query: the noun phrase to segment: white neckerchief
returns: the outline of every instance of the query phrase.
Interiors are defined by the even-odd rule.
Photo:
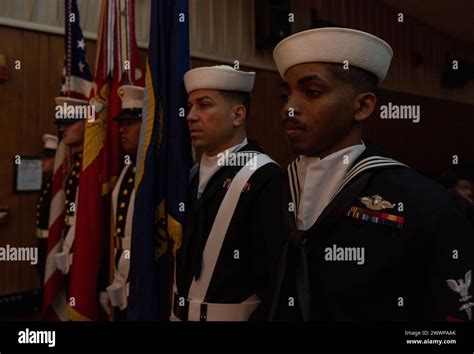
[[[296,162],[298,178],[300,186],[300,194],[296,225],[299,230],[307,230],[314,224],[341,184],[350,167],[354,164],[354,162],[362,153],[366,149],[365,145],[362,141],[361,144],[356,145],[340,150],[321,159],[318,157],[300,156],[300,160]]]
[[[199,167],[199,183],[197,195],[198,200],[202,195],[209,181],[212,177],[222,166],[217,163],[219,159],[219,153],[214,156],[209,156],[204,152],[202,155]],[[224,154],[227,150],[230,153],[234,151],[239,149],[249,143],[246,137],[242,143],[236,145],[231,147],[223,152]]]

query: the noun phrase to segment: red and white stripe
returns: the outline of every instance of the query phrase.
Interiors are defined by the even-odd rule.
[[[67,88],[68,86],[67,96],[73,98],[87,100],[89,97],[92,87],[92,82],[84,79],[80,77],[71,75],[67,79]]]
[[[62,235],[65,225],[64,221],[65,215],[65,197],[64,188],[65,172],[67,169],[68,161],[65,143],[61,141],[55,154],[54,169],[52,185],[52,196],[50,208],[49,225],[48,248],[45,270],[43,310],[44,309],[46,319],[66,321],[68,319],[64,283],[64,277],[56,267],[54,255],[61,250]]]

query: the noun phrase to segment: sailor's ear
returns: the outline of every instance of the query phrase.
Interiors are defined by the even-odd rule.
[[[366,92],[357,94],[354,100],[354,119],[359,122],[365,120],[371,115],[375,108],[377,100],[376,95],[372,92]]]
[[[240,104],[233,106],[233,123],[235,127],[241,126],[245,121],[246,115],[246,109],[244,105]]]

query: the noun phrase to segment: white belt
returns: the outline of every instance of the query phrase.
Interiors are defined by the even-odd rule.
[[[187,300],[177,297],[177,293],[174,293],[173,310],[174,315],[180,320],[185,321],[248,321],[250,316],[259,305],[261,301],[256,294],[251,296],[241,303],[208,303],[199,301]]]
[[[36,231],[36,237],[39,238],[45,239],[48,238],[48,231],[50,230],[45,230],[37,228]]]
[[[116,244],[118,249],[126,250],[130,250],[131,248],[131,237],[116,237],[115,240],[116,240]]]

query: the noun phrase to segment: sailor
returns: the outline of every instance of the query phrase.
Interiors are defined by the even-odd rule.
[[[125,154],[124,159],[125,163],[118,180],[112,192],[112,208],[113,222],[112,227],[114,239],[114,264],[112,281],[103,292],[99,294],[101,304],[106,313],[110,315],[113,307],[115,321],[126,320],[126,314],[128,294],[132,228],[135,194],[134,186],[136,167],[135,165],[140,133],[144,92],[144,87],[132,85],[123,85],[118,88],[118,93],[121,100],[121,113],[113,119],[119,122],[119,130],[121,146]]]
[[[439,177],[440,183],[450,190],[453,193],[463,198],[472,205],[474,205],[474,173],[470,170],[468,166],[457,166],[450,168],[446,169]]]
[[[250,94],[254,83],[255,73],[236,70],[228,66],[198,67],[187,72],[184,77],[185,86],[188,93],[188,125],[194,147],[201,156],[200,161],[191,172],[189,199],[186,205],[187,213],[182,246],[177,253],[172,320],[197,321],[246,321],[250,319],[263,319],[268,310],[270,288],[269,279],[276,263],[277,249],[283,245],[283,236],[278,217],[283,174],[279,166],[254,142],[247,139],[246,126],[249,115]]]
[[[59,125],[59,129],[62,134],[62,140],[66,146],[72,151],[72,159],[69,170],[66,175],[64,187],[65,199],[65,227],[63,232],[62,243],[60,251],[54,255],[56,266],[64,275],[69,274],[73,260],[73,253],[76,223],[75,224],[78,207],[78,192],[79,182],[82,160],[82,154],[84,141],[85,123],[87,117],[62,115],[56,118],[56,123]],[[55,97],[56,105],[60,106],[85,107],[89,104],[86,100],[63,96]]]
[[[38,270],[40,278],[40,284],[44,284],[44,271],[47,252],[47,243],[49,224],[49,218],[51,198],[52,182],[52,177],[54,165],[54,158],[58,143],[58,138],[54,135],[48,134],[44,134],[42,138],[43,142],[42,165],[43,178],[42,181],[42,187],[36,205],[36,232],[38,251]]]
[[[319,28],[298,33],[283,40],[275,47],[273,56],[282,79],[283,106],[281,116],[290,150],[299,157],[288,166],[285,207],[287,222],[293,230],[279,264],[275,296],[270,318],[274,320],[300,320],[339,321],[380,320],[398,321],[421,320],[473,320],[472,279],[474,260],[474,230],[452,195],[439,185],[425,178],[401,162],[386,157],[374,146],[361,140],[364,121],[374,112],[377,97],[376,88],[387,74],[393,53],[388,43],[371,34],[347,28]]]

